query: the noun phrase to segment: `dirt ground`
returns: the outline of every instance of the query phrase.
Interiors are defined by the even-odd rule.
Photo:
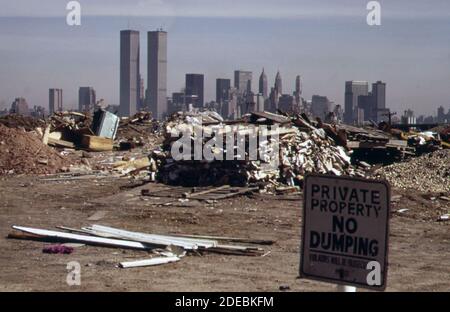
[[[127,179],[115,178],[49,182],[35,176],[0,177],[0,291],[238,291],[279,291],[280,286],[289,286],[290,291],[334,291],[336,286],[330,284],[298,279],[301,213],[301,197],[292,195],[274,196],[257,194],[251,197],[242,197],[211,203],[194,202],[165,204],[169,200],[138,196],[142,188],[158,191],[168,187],[160,184],[148,184],[142,187],[126,188],[131,182]],[[50,229],[60,225],[79,228],[94,223],[150,233],[181,233],[243,237],[275,240],[275,245],[263,247],[272,253],[264,257],[253,257],[212,254],[185,257],[179,262],[161,266],[130,269],[121,269],[117,267],[118,262],[146,258],[147,252],[88,246],[79,247],[70,255],[43,254],[42,250],[45,244],[41,242],[7,239],[13,225],[18,225]],[[436,222],[439,216],[450,211],[450,203],[439,199],[432,200],[413,191],[394,191],[394,195],[398,195],[392,206],[388,283],[387,291],[450,291],[450,239],[449,222]],[[77,260],[81,265],[81,286],[68,286],[66,282],[67,271],[66,264]],[[86,220],[97,211],[106,211],[105,218],[95,222]],[[403,213],[395,212],[402,208],[410,209]]]

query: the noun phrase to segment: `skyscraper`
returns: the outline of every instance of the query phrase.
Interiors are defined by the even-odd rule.
[[[63,109],[63,90],[61,89],[49,89],[49,112],[51,116],[54,112],[61,112]]]
[[[259,92],[266,100],[268,97],[268,81],[267,76],[265,72],[264,67],[263,70],[260,76],[259,81]]]
[[[124,30],[120,32],[120,98],[119,115],[123,117],[128,117],[134,115],[140,106],[140,47],[140,37],[138,31],[130,30]]]
[[[16,98],[14,102],[12,103],[10,111],[11,114],[15,114],[27,116],[30,114],[29,107],[27,102],[25,98]]]
[[[142,110],[147,111],[146,107],[145,98],[145,86],[144,79],[140,74],[140,80],[139,97],[139,103],[138,110]]]
[[[353,124],[357,120],[358,100],[358,96],[367,96],[369,91],[368,90],[368,82],[364,81],[347,81],[345,84],[345,108],[344,119],[345,123],[349,124]]]
[[[381,81],[377,81],[377,82],[372,84],[372,95],[376,104],[376,109],[378,110],[387,108],[386,107],[386,84]]]
[[[295,90],[294,94],[297,106],[301,104],[302,92],[302,84],[301,77],[299,74],[296,78],[295,85]]]
[[[324,120],[328,113],[332,111],[331,103],[329,99],[325,96],[314,95],[313,94],[312,99],[311,111],[314,117],[318,117]]]
[[[90,111],[95,108],[96,100],[96,94],[95,90],[91,87],[80,87],[79,90],[79,111],[82,112],[86,112]]]
[[[196,98],[193,103],[192,103],[195,108],[202,108],[204,105],[204,75],[202,74],[186,74],[186,95],[189,96],[196,96]]]
[[[222,79],[220,78],[216,80],[216,102],[219,104],[223,105],[225,101],[229,100],[229,91],[231,87],[231,80],[229,79]]]
[[[148,85],[148,106],[153,115],[154,118],[161,119],[166,115],[167,111],[167,32],[161,30],[148,32],[148,77],[147,81]]]
[[[247,71],[237,70],[235,73],[234,81],[234,85],[237,90],[239,95],[241,96],[245,93],[251,92],[252,86],[252,73],[251,71]]]
[[[279,94],[277,95],[281,95],[283,94],[282,91],[282,80],[280,72],[278,70],[275,80],[275,91]]]

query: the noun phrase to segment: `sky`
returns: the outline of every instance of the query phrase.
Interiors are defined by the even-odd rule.
[[[264,66],[271,86],[279,69],[283,79],[284,94],[293,92],[296,75],[301,75],[303,80],[304,97],[309,100],[314,94],[325,95],[338,104],[343,104],[345,80],[383,81],[387,83],[387,106],[401,114],[405,109],[412,108],[417,114],[435,115],[439,105],[450,110],[450,0],[381,0],[381,26],[368,26],[366,22],[368,0],[362,0],[144,0],[81,0],[82,26],[67,26],[66,21],[66,0],[0,0],[0,109],[10,106],[15,97],[25,97],[30,106],[37,105],[48,107],[48,88],[60,88],[64,89],[64,105],[66,109],[77,107],[77,95],[79,86],[94,86],[98,98],[104,98],[108,104],[119,104],[119,30],[131,28],[141,32],[141,74],[146,79],[146,32],[162,27],[168,32],[168,94],[183,89],[185,73],[205,73],[205,99],[215,100],[215,78],[233,78],[233,71],[239,69],[254,71],[253,88],[256,92],[259,75]]]

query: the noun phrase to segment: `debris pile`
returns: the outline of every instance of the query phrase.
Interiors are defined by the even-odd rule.
[[[42,120],[27,116],[12,114],[9,115],[7,115],[0,118],[0,124],[1,124],[9,128],[15,128],[17,129],[22,128],[26,130],[27,131],[32,131],[39,127],[44,127],[46,123]]]
[[[14,231],[8,235],[8,238],[17,239],[24,239],[48,242],[80,243],[88,245],[103,246],[113,248],[124,248],[148,251],[161,257],[128,262],[122,262],[118,265],[123,268],[127,268],[156,265],[179,261],[183,257],[188,254],[200,254],[208,252],[230,255],[245,256],[265,256],[264,250],[254,245],[271,245],[275,242],[268,240],[256,240],[241,238],[219,237],[180,234],[174,235],[164,235],[135,232],[98,225],[77,229],[62,227],[58,227],[66,232],[32,228],[17,226],[13,226]],[[73,252],[73,248],[62,245],[53,245],[44,248],[43,252],[48,253],[69,253]],[[248,245],[236,245],[233,243],[244,243]]]
[[[299,124],[300,116],[296,116],[296,124],[292,123],[289,117],[267,113],[254,113],[239,122],[226,123],[217,115],[208,112],[197,115],[179,114],[172,116],[165,125],[164,132],[165,139],[160,150],[156,150],[150,155],[151,171],[157,172],[157,178],[164,183],[173,185],[194,186],[222,185],[243,186],[255,184],[266,188],[270,186],[275,187],[282,185],[301,186],[304,176],[309,173],[318,173],[339,175],[364,176],[364,172],[351,165],[351,159],[344,147],[336,145],[335,141],[323,130],[310,125],[307,130],[297,125],[309,124],[305,121]],[[187,146],[180,146],[181,139],[187,137]],[[171,152],[185,152],[180,159]],[[204,154],[213,155],[214,159],[206,159]],[[255,135],[259,136],[256,141],[250,142]],[[198,149],[203,153],[198,159]],[[242,153],[231,154],[240,149]]]
[[[393,164],[379,169],[375,173],[377,178],[385,178],[390,182],[392,186],[403,189],[412,189],[426,193],[450,193],[450,150],[442,150],[411,159],[405,162]]]
[[[0,174],[48,174],[63,171],[70,166],[70,162],[55,150],[43,144],[37,133],[33,132],[26,132],[23,130],[5,127],[0,123]]]
[[[139,147],[153,147],[161,143],[161,133],[160,131],[161,127],[159,122],[152,119],[151,113],[145,112],[141,112],[129,118],[122,118],[119,125],[117,133],[117,139],[120,146],[120,150],[127,150]]]

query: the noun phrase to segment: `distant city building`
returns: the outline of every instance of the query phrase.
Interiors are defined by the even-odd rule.
[[[386,84],[381,81],[377,81],[377,82],[372,84],[372,89],[371,93],[374,99],[374,102],[377,110],[384,109],[386,108]]]
[[[436,120],[437,123],[450,123],[450,108],[446,114],[443,106],[440,106],[437,111],[437,115]]]
[[[405,111],[402,117],[401,118],[401,123],[404,124],[416,124],[416,118],[414,113],[415,112],[410,109],[409,109]]]
[[[229,79],[222,79],[220,78],[216,80],[216,101],[220,106],[224,104],[225,102],[229,100],[229,93],[231,86],[231,80]]]
[[[195,108],[203,108],[204,106],[204,75],[202,74],[186,74],[186,96],[196,96],[196,100],[192,103]]]
[[[311,112],[314,117],[318,117],[324,120],[328,114],[328,113],[332,112],[332,103],[326,96],[314,95],[313,95],[312,99],[311,108]]]
[[[27,101],[26,102],[25,98],[16,98],[14,102],[12,103],[10,111],[11,114],[15,114],[27,116],[30,115],[29,107]]]
[[[172,93],[171,105],[168,106],[168,114],[171,114],[180,111],[186,111],[185,102],[185,96],[184,92],[174,92],[176,93]]]
[[[265,110],[265,106],[266,98],[263,94],[260,93],[255,95],[255,99],[256,107],[255,106],[256,111],[261,112],[263,112]]]
[[[237,90],[240,96],[243,96],[244,93],[247,93],[252,91],[252,72],[250,71],[246,71],[238,70],[233,74],[235,74],[234,79],[234,86]]]
[[[358,107],[358,98],[361,96],[367,96],[369,92],[368,87],[368,82],[364,81],[347,81],[345,84],[345,106],[344,121],[348,124],[352,124],[357,121]]]
[[[147,72],[148,76],[147,80],[148,86],[148,107],[155,119],[162,119],[167,113],[167,32],[159,30],[157,31],[148,32],[148,70]]]
[[[357,121],[356,119],[357,124],[362,124],[366,121],[377,121],[377,109],[376,100],[372,93],[367,94],[369,95],[362,95],[358,97],[358,105],[357,110],[358,108]]]
[[[265,72],[264,67],[263,69],[259,79],[259,94],[260,94],[266,99],[267,99],[269,95],[268,92],[268,81],[267,76]]]
[[[80,87],[79,90],[79,111],[82,112],[88,112],[94,109],[96,102],[96,94],[95,90],[91,87]]]
[[[296,103],[298,105],[299,109],[302,103],[302,84],[301,77],[299,74],[296,78],[295,84],[295,88],[294,95]]]
[[[336,122],[340,123],[343,122],[344,118],[344,111],[341,105],[340,106],[339,104],[335,106],[334,111],[333,110],[336,120]]]
[[[271,88],[271,90],[269,100],[269,106],[268,111],[275,113],[278,109],[279,99],[281,95],[281,94],[278,93],[275,88]]]
[[[42,118],[46,116],[46,109],[44,107],[40,106],[34,106],[32,111],[31,112],[31,116],[32,116],[36,118]]]
[[[63,110],[63,90],[61,89],[49,89],[49,111],[50,115],[54,114],[56,112],[62,112]]]
[[[278,101],[278,109],[285,113],[290,113],[294,112],[296,104],[294,96],[287,94],[282,94],[284,95],[280,95]]]
[[[384,108],[386,109],[378,109],[377,112],[377,116],[375,121],[379,123],[382,122],[389,122],[390,115],[391,117],[391,112],[389,108]]]
[[[138,31],[132,30],[124,30],[120,32],[120,100],[119,115],[122,117],[126,117],[133,116],[137,111],[140,106],[141,92],[140,67],[140,36]]]
[[[280,72],[278,70],[275,80],[275,87],[274,85],[275,92],[276,92],[280,95],[282,95],[283,94],[282,89],[282,80]]]
[[[221,110],[221,114],[224,119],[228,119],[230,120],[239,118],[238,114],[239,114],[238,104],[238,100],[239,94],[238,96],[238,91],[235,87],[231,87],[229,91],[229,99],[222,105]]]

